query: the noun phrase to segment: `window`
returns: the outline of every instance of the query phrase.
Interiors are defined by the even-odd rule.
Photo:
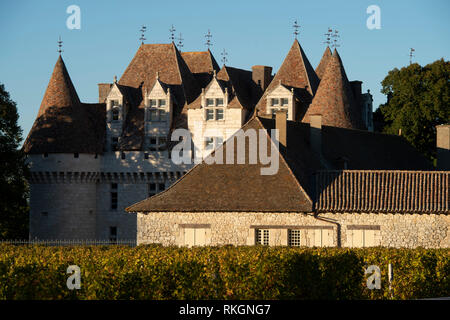
[[[288,230],[288,245],[293,247],[297,247],[301,245],[301,231],[299,230],[290,230],[292,229]]]
[[[145,152],[144,155],[144,159],[149,159],[149,156],[148,152]]]
[[[269,245],[269,230],[267,229],[256,229],[255,232],[255,242],[256,244],[265,245]]]
[[[115,243],[117,240],[117,227],[115,226],[113,226],[109,228],[109,241],[113,243]]]
[[[378,235],[379,230],[371,229],[352,229],[348,231],[350,237],[350,241],[349,245],[352,247],[370,247],[379,245],[379,241],[376,238],[377,233]]]
[[[311,246],[320,247],[334,246],[333,245],[333,230],[331,229],[315,229],[313,230],[314,234],[314,238],[310,240],[314,243],[310,243]]]
[[[202,246],[206,245],[207,233],[208,228],[200,228],[194,227],[192,228],[184,228],[184,245],[187,245],[188,247],[197,246]]]
[[[113,108],[114,107],[118,107],[119,105],[119,100],[111,100],[111,107]]]
[[[224,110],[222,109],[216,109],[216,120],[223,120],[224,116]]]
[[[79,153],[74,153],[74,158],[79,158]]]
[[[206,99],[205,117],[206,121],[215,120],[224,120],[224,107],[223,109],[224,103],[224,99],[222,98],[217,98],[215,99]]]
[[[286,98],[281,98],[281,106],[287,106],[288,104],[288,99]]]
[[[146,121],[159,122],[164,122],[168,120],[166,109],[166,100],[164,99],[150,99],[149,101],[149,105],[150,107],[148,108]]]
[[[117,191],[118,187],[117,183],[112,183],[111,186],[111,194],[110,192],[111,198],[111,209],[113,210],[117,210],[118,204],[118,193]]]
[[[148,197],[150,197],[164,190],[165,190],[165,183],[149,183],[148,186]]]
[[[49,157],[48,156],[48,153],[44,153],[43,156],[45,158]]]
[[[275,108],[270,108],[270,112],[272,116],[273,119],[276,115],[276,112],[280,110],[282,111],[286,111],[287,113],[287,117],[289,120],[289,111],[287,107],[273,107]]]
[[[121,159],[126,159],[126,156],[124,152],[122,152],[121,155]]]
[[[212,150],[216,148],[222,144],[223,142],[223,138],[221,137],[205,137],[205,150]]]
[[[112,109],[112,120],[115,121],[119,120],[119,108],[116,107]]]
[[[152,136],[148,138],[149,146],[149,150],[151,151],[155,151],[159,150],[161,151],[166,149],[167,147],[167,138],[164,136],[159,136],[161,137],[156,136]]]
[[[111,140],[111,150],[113,151],[117,151],[118,149],[118,142],[119,138],[117,137],[112,137]]]
[[[279,99],[277,98],[272,98],[271,101],[271,106],[278,106],[279,104]]]

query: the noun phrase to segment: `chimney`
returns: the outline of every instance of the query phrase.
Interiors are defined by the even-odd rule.
[[[322,131],[322,115],[320,114],[313,114],[315,115],[310,115],[310,140],[311,146],[314,151],[320,155],[322,154],[322,142],[321,138],[322,134],[321,129]]]
[[[440,125],[436,126],[436,132],[437,160],[437,169],[440,170],[446,171],[450,170],[450,124],[446,124],[444,125]]]
[[[104,103],[108,95],[111,88],[112,84],[108,83],[100,83],[98,84],[99,96],[99,103]]]
[[[276,117],[275,121],[276,129],[278,129],[279,135],[279,143],[286,148],[287,148],[287,112],[284,110],[280,110],[276,112]]]
[[[253,81],[262,89],[263,93],[270,83],[272,79],[272,74],[271,76],[272,71],[272,67],[259,65],[256,65],[252,67],[252,77]]]
[[[359,97],[362,93],[362,81],[354,80],[356,81],[351,81],[350,83],[353,94],[356,99],[360,98]]]

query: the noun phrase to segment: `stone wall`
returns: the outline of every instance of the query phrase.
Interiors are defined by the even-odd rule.
[[[255,245],[255,229],[270,229],[269,245],[288,245],[289,240],[288,229],[300,230],[301,238],[301,245],[310,246],[334,246],[351,247],[355,242],[355,236],[361,237],[361,229],[371,234],[371,243],[365,246],[379,245],[386,247],[424,247],[428,248],[437,247],[450,247],[450,218],[448,214],[362,213],[324,213],[317,216],[303,213],[260,213],[238,212],[159,212],[155,213],[137,213],[137,239],[139,244],[150,243],[160,243],[164,245],[184,245],[184,228],[193,228],[197,225],[210,228],[207,236],[206,243],[212,245]]]

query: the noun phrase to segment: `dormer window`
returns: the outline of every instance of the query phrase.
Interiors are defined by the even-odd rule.
[[[118,107],[114,107],[112,110],[112,120],[115,121],[119,120],[119,109]]]
[[[275,117],[276,112],[280,110],[285,111],[287,112],[287,116],[289,120],[289,99],[287,98],[271,98],[270,101],[269,113],[273,116],[271,117]]]
[[[167,121],[166,103],[166,99],[150,99],[149,102],[150,107],[147,114],[147,118],[146,121],[159,122],[163,122]]]
[[[208,98],[206,101],[205,115],[206,121],[216,120],[216,121],[225,119],[224,118],[224,100],[223,98],[219,98],[213,99]]]

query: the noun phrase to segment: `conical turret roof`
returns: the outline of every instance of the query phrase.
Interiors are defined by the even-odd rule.
[[[60,54],[56,63],[45,93],[39,109],[38,117],[44,114],[46,109],[50,107],[65,107],[79,105],[80,101],[69,75],[64,62]]]
[[[327,65],[332,55],[330,48],[327,46],[321,59],[320,62],[315,71],[319,79],[322,79],[323,76]]]
[[[320,80],[319,79],[304,52],[298,40],[295,40],[290,49],[280,68],[264,93],[264,94],[258,103],[257,108],[261,115],[265,114],[267,101],[267,94],[271,92],[274,88],[278,86],[280,82],[284,85],[290,87],[303,90],[311,97],[315,95]]]
[[[340,56],[335,49],[327,65],[316,94],[302,121],[309,123],[310,119],[310,115],[317,114],[322,114],[322,124],[329,126],[347,128],[352,128],[356,129],[361,127],[360,115],[347,77]]]

